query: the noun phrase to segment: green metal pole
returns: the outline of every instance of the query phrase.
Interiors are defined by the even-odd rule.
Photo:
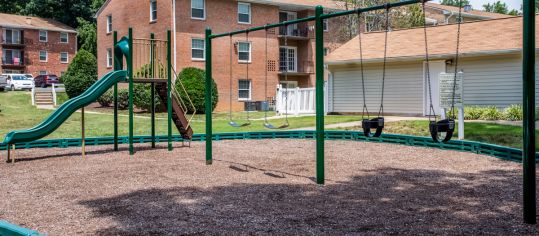
[[[211,166],[212,162],[212,135],[213,137],[212,130],[212,43],[211,36],[212,32],[211,28],[206,28],[205,33],[205,44],[206,50],[205,61],[206,59],[205,67],[206,71],[205,78],[205,105],[206,127],[206,164]]]
[[[151,141],[152,139],[151,146],[153,148],[155,148],[155,84],[153,81],[151,84]],[[156,74],[159,74],[155,72],[154,49],[155,48],[154,43],[155,36],[152,32],[150,35],[151,42],[150,49],[150,57],[151,55],[150,62],[151,74],[151,78],[156,78]]]
[[[114,101],[114,122],[113,120],[114,126],[114,151],[118,151],[119,150],[118,139],[118,85],[119,84],[115,83],[113,91]],[[117,42],[117,31],[113,31],[113,49]],[[117,63],[116,60],[113,60],[113,68],[115,71],[121,69]]]
[[[171,43],[171,32],[169,29],[167,32],[167,108],[168,118],[167,116],[168,122],[168,150],[171,151],[173,150],[172,143],[172,93],[171,95],[173,83],[172,82],[172,66],[171,61],[172,59],[171,54],[172,56]]]
[[[535,0],[524,0],[523,13],[523,102],[523,111],[524,115],[523,120],[523,196],[523,215],[525,223],[532,224],[536,224],[536,169],[535,154],[536,150],[535,137],[535,51],[536,47],[535,42]]]
[[[315,14],[316,18],[315,24],[316,36],[316,106],[316,179],[318,184],[324,184],[325,180],[324,155],[325,155],[324,142],[324,70],[324,43],[323,20],[321,16],[323,13],[323,6],[317,6]]]
[[[129,28],[128,35],[129,39],[129,49],[130,51],[128,56],[127,54],[127,67],[129,79],[129,103],[129,151],[130,155],[134,155],[134,144],[133,146],[134,138],[134,133],[133,135],[134,129],[134,112],[133,95],[134,91],[133,80],[133,32],[132,28]]]

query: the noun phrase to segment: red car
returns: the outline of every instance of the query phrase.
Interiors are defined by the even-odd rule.
[[[55,75],[50,74],[48,75],[40,75],[34,78],[34,83],[36,88],[37,87],[45,88],[52,85],[52,84],[56,84],[60,83],[59,78]]]

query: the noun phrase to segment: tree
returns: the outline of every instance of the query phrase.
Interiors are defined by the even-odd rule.
[[[491,4],[491,3],[484,4],[483,7],[484,11],[489,12],[503,14],[508,14],[509,12],[509,10],[506,4],[501,2],[502,1],[498,1],[496,2]]]
[[[0,0],[0,12],[2,13],[15,14],[19,13],[24,6],[25,6],[28,1],[29,0],[20,0],[16,1],[12,0]]]
[[[87,51],[91,53],[95,56],[97,57],[97,33],[96,24],[93,22],[88,21],[82,18],[77,18],[78,22],[79,22],[79,26],[77,29],[79,40],[80,49],[86,50]]]
[[[469,0],[442,0],[439,4],[451,6],[456,6],[456,7],[468,5],[470,4]]]
[[[73,98],[81,94],[97,81],[97,61],[95,56],[89,52],[85,50],[79,50],[72,62],[69,66],[65,74],[62,78],[62,80],[65,85],[67,95],[71,98]]]
[[[54,19],[59,21],[74,28],[78,27],[77,16],[90,21],[93,17],[92,10],[90,4],[87,0],[29,0],[27,4],[26,3],[24,7],[19,13],[26,15],[37,16],[41,17]]]

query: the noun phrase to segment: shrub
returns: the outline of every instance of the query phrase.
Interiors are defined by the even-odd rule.
[[[475,106],[466,106],[464,109],[464,119],[467,120],[476,120],[480,119],[483,112],[483,110],[481,107]]]
[[[536,121],[539,121],[539,109],[537,106],[535,110]]]
[[[93,84],[97,81],[97,61],[94,55],[89,52],[85,50],[79,50],[78,52],[69,66],[65,74],[62,78],[63,82],[65,85],[67,95],[71,98],[73,98],[79,95],[85,91]]]
[[[101,96],[97,99],[97,102],[103,107],[110,107],[114,100],[113,90],[109,90],[106,92]]]
[[[127,109],[129,105],[129,93],[128,89],[118,89],[118,109],[123,110]]]
[[[134,105],[140,109],[143,110],[147,111],[151,111],[151,84],[135,84],[134,87],[134,93],[133,95]],[[158,94],[156,90],[155,93],[155,104],[156,108],[160,107],[160,99]]]
[[[504,110],[504,117],[506,120],[515,121],[519,121],[523,119],[523,109],[521,105],[511,105]]]
[[[180,94],[181,98],[187,103],[188,99],[186,94],[181,86],[180,81],[182,82],[185,87],[186,91],[194,105],[197,113],[204,113],[205,109],[205,71],[201,69],[190,67],[183,69],[179,75],[175,85],[177,90]],[[212,107],[212,111],[214,110],[218,102],[218,95],[217,86],[214,79],[212,77],[212,96],[213,100]],[[192,110],[188,110],[189,114],[193,112]],[[188,105],[188,109],[192,108]]]
[[[503,113],[495,106],[490,106],[482,108],[482,110],[481,119],[486,120],[499,120],[503,118]]]

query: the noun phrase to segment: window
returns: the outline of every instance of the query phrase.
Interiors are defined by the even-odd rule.
[[[238,2],[238,22],[241,23],[250,24],[251,22],[251,5],[248,3],[246,3]]]
[[[251,62],[251,43],[249,42],[239,42],[238,45],[238,61],[241,62],[247,63]]]
[[[68,43],[68,33],[61,32],[60,35],[60,42],[63,43]]]
[[[330,51],[329,48],[324,48],[324,56],[327,56],[328,55]]]
[[[47,42],[48,40],[48,32],[44,30],[40,30],[39,33],[39,41],[42,42]]]
[[[68,53],[66,52],[61,52],[60,55],[60,62],[63,63],[68,63]]]
[[[150,0],[150,21],[152,22],[157,20],[157,0]]]
[[[205,58],[205,41],[202,39],[192,39],[192,59],[195,60],[204,60]]]
[[[192,16],[191,14],[192,19],[205,19],[205,0],[191,0],[191,10]]]
[[[107,31],[105,32],[110,33],[112,32],[112,15],[108,15],[107,18]]]
[[[22,56],[21,58],[22,53],[20,50],[10,49],[3,49],[2,52],[3,53],[2,62],[5,65],[24,65]]]
[[[329,32],[329,26],[328,19],[324,19],[323,22],[323,31],[327,32],[328,30]]]
[[[5,29],[3,33],[3,42],[9,44],[21,44],[21,32],[20,30],[6,29]]]
[[[60,74],[62,78],[65,74],[65,71],[61,71]]]
[[[251,81],[249,80],[244,80],[240,79],[238,82],[238,99],[241,100],[251,100]]]
[[[280,81],[279,83],[283,89],[293,89],[298,87],[298,81]]]
[[[48,58],[47,51],[40,51],[39,54],[39,60],[42,62],[47,62]]]
[[[109,48],[107,50],[107,67],[110,68],[113,66],[113,55],[112,50],[113,49]]]
[[[47,75],[47,71],[39,71],[39,75]]]
[[[299,34],[298,25],[296,24],[291,24],[293,25],[284,26],[280,27],[279,35],[283,35],[296,36],[300,36]],[[296,20],[297,18],[297,13],[295,12],[289,12],[281,11],[283,12],[279,12],[279,20],[280,22]]]
[[[295,47],[286,47],[282,46],[284,47],[280,47],[279,56],[280,64],[280,68],[279,68],[281,72],[297,72],[297,48]]]

